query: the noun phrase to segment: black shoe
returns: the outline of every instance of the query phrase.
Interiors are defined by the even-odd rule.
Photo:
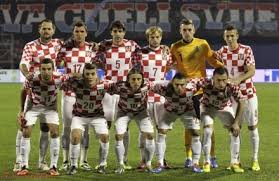
[[[73,175],[77,173],[77,167],[75,166],[71,166],[68,171],[67,174],[68,175]]]

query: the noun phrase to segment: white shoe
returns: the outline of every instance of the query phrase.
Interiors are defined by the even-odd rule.
[[[116,174],[121,174],[125,172],[124,164],[120,164],[119,166],[115,171]]]
[[[42,162],[41,164],[40,162],[38,168],[41,170],[46,171],[50,170],[50,169],[47,164],[46,162]]]
[[[13,172],[17,172],[21,170],[21,164],[22,163],[18,162],[14,164]]]

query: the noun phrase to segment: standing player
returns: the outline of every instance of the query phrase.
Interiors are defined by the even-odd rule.
[[[224,31],[224,39],[226,42],[227,46],[224,46],[217,52],[224,62],[224,63],[229,72],[230,81],[236,85],[239,85],[242,94],[242,98],[244,101],[244,112],[241,122],[246,120],[248,123],[248,128],[250,135],[252,146],[252,171],[259,171],[260,167],[258,161],[259,139],[259,135],[257,126],[258,122],[258,103],[255,86],[253,84],[252,78],[255,73],[255,61],[254,57],[253,52],[250,46],[245,45],[238,43],[239,34],[237,29],[233,26],[229,24]]]
[[[120,82],[113,85],[111,89],[113,93],[120,95],[118,106],[118,117],[115,123],[116,135],[115,134],[116,142],[115,149],[119,165],[115,172],[116,173],[120,174],[125,171],[124,162],[124,158],[125,148],[123,142],[124,133],[125,133],[131,120],[134,119],[136,122],[142,135],[144,140],[143,147],[145,154],[145,162],[147,170],[152,172],[152,168],[151,163],[154,153],[155,149],[155,144],[153,136],[154,129],[153,128],[152,121],[147,113],[147,109],[148,85],[144,81],[142,72],[138,68],[134,68],[129,71],[127,77],[127,81]]]
[[[176,70],[184,74],[188,78],[199,78],[206,77],[206,60],[211,66],[215,68],[224,66],[223,64],[216,59],[215,56],[214,51],[211,50],[206,40],[193,37],[195,33],[195,28],[192,20],[183,19],[180,23],[180,34],[182,35],[182,39],[175,43],[171,47],[171,52],[174,64],[176,64]],[[186,128],[185,131],[185,140],[186,154],[185,167],[191,167],[192,163],[191,154],[192,156],[191,149],[191,136]],[[196,94],[193,98],[195,111],[196,111],[198,118],[200,118],[200,112],[199,107],[200,101],[199,101],[202,96],[202,89],[196,93]],[[212,139],[213,143],[211,152],[212,151],[211,155],[212,157],[211,162],[211,166],[215,168],[218,167],[216,160],[214,150],[214,146],[215,138],[213,135]]]
[[[93,58],[95,57],[96,53],[92,48],[91,44],[85,41],[87,34],[87,26],[82,22],[76,22],[74,25],[72,39],[63,46],[58,56],[58,61],[64,61],[65,72],[66,74],[73,73],[78,73],[82,74],[85,63],[91,63]],[[63,91],[62,102],[62,110],[63,130],[62,137],[63,159],[63,163],[59,170],[68,170],[69,166],[69,154],[70,136],[72,119],[72,115],[73,105],[75,102],[75,94],[72,90]],[[87,126],[83,136],[82,142],[80,163],[80,167],[84,170],[91,170],[91,166],[87,163],[87,151],[89,142],[88,127]]]
[[[138,53],[139,64],[140,64],[143,74],[145,81],[155,81],[164,80],[165,75],[169,68],[171,64],[171,57],[168,48],[169,47],[161,46],[162,34],[163,32],[161,28],[157,26],[150,26],[145,32],[146,37],[148,41],[149,45],[142,48]],[[164,102],[164,98],[159,95],[149,91],[148,96],[148,112],[151,119],[156,122],[155,119],[155,113],[154,104],[159,104]],[[145,144],[145,140],[142,134],[140,134],[139,146],[141,154],[141,160],[140,164],[137,168],[141,169],[145,168],[145,154],[144,156],[145,150],[144,146]]]
[[[39,66],[41,62],[44,58],[49,58],[55,60],[59,51],[61,47],[62,42],[58,39],[52,39],[52,37],[55,32],[55,26],[51,20],[47,19],[41,21],[39,25],[39,31],[40,37],[37,39],[28,43],[24,47],[23,52],[20,64],[20,69],[23,75],[28,78],[32,74],[39,71]],[[39,163],[38,168],[44,170],[48,170],[49,168],[45,162],[45,158],[49,142],[49,137],[48,128],[46,124],[42,123],[40,125],[41,130],[40,135],[40,144],[39,159]],[[22,136],[22,132],[20,128],[17,133],[16,140],[16,163],[14,167],[14,171],[18,171],[20,168],[21,159],[20,150],[20,143]],[[21,96],[22,107],[23,109],[26,97],[26,89],[22,89]]]
[[[203,90],[204,91],[203,96],[201,100],[201,119],[204,126],[204,131],[203,148],[205,157],[205,161],[203,167],[204,172],[210,172],[210,160],[211,138],[213,130],[213,126],[214,118],[217,117],[223,122],[225,128],[226,128],[230,131],[231,143],[231,169],[235,172],[240,173],[245,171],[240,167],[238,160],[240,148],[240,141],[239,137],[240,127],[240,120],[243,113],[243,101],[240,101],[241,93],[239,87],[232,84],[228,83],[228,72],[226,68],[219,67],[214,70],[212,79],[205,79],[202,84]],[[231,102],[232,98],[238,102],[238,107],[235,114]]]
[[[139,47],[135,41],[124,39],[125,34],[126,30],[125,26],[120,21],[116,21],[111,24],[110,31],[112,37],[113,38],[109,40],[105,40],[101,42],[99,48],[100,52],[99,57],[102,65],[104,65],[105,73],[105,79],[115,81],[113,82],[122,81],[126,81],[128,73],[131,68],[136,55],[136,51]],[[106,94],[104,100],[104,108],[105,116],[108,121],[112,121],[116,118],[117,106],[119,99],[119,95],[112,95]],[[129,132],[127,131],[124,136],[125,156],[125,163],[126,169],[132,169],[127,163],[127,157],[129,141]]]
[[[30,139],[32,128],[35,124],[37,119],[40,118],[40,122],[46,123],[49,128],[51,137],[50,142],[50,152],[51,162],[49,172],[50,175],[55,176],[59,175],[57,168],[57,163],[59,156],[60,141],[59,136],[59,119],[57,109],[57,95],[60,87],[62,83],[64,77],[58,74],[54,73],[54,64],[52,60],[46,58],[41,61],[40,66],[40,73],[28,77],[25,85],[27,90],[30,90],[30,95],[28,98],[32,104],[31,108],[27,110],[24,116],[21,126],[23,129],[23,136],[21,140],[21,148],[20,153],[22,157],[21,170],[16,173],[22,176],[29,174],[28,168],[28,164],[30,149]]]
[[[156,152],[159,164],[154,173],[160,173],[164,169],[163,164],[164,156],[166,148],[166,136],[168,131],[172,129],[172,125],[174,121],[178,118],[183,122],[185,128],[189,128],[192,138],[192,142],[193,162],[192,171],[196,173],[201,173],[202,171],[199,166],[199,160],[201,152],[201,145],[199,133],[200,126],[200,122],[197,118],[194,110],[192,97],[197,91],[196,87],[191,84],[193,83],[187,83],[186,78],[183,73],[177,72],[173,78],[167,85],[155,85],[151,90],[159,95],[164,96],[166,100],[164,104],[159,104],[157,110],[161,110],[158,113],[158,121],[157,125],[158,129],[158,134],[156,144]]]
[[[99,173],[105,173],[106,161],[109,149],[109,135],[107,122],[104,116],[102,101],[105,94],[108,90],[110,84],[98,80],[97,73],[97,68],[95,64],[85,63],[83,71],[82,79],[69,81],[66,83],[65,87],[71,89],[76,95],[76,100],[74,104],[73,113],[73,117],[71,127],[71,166],[66,174],[73,175],[77,172],[77,163],[80,152],[80,144],[82,132],[84,132],[86,127],[91,126],[93,127],[95,132],[99,139],[100,147],[99,151],[100,155],[100,160],[99,165],[97,171]]]

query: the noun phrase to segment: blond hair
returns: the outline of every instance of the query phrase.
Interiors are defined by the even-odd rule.
[[[157,31],[160,35],[161,37],[163,32],[161,28],[162,27],[156,26],[153,26],[149,27],[147,30],[146,28],[145,34],[148,39],[150,35],[156,33]]]

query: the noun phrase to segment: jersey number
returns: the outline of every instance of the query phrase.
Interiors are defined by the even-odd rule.
[[[116,60],[116,67],[115,65],[116,69],[120,69],[120,60]]]
[[[94,103],[90,102],[84,102],[83,108],[86,109],[93,109],[94,107]]]
[[[157,68],[153,68],[154,73],[154,77],[155,77],[157,72]]]
[[[82,65],[80,64],[74,64],[74,73],[80,73],[80,72]]]

